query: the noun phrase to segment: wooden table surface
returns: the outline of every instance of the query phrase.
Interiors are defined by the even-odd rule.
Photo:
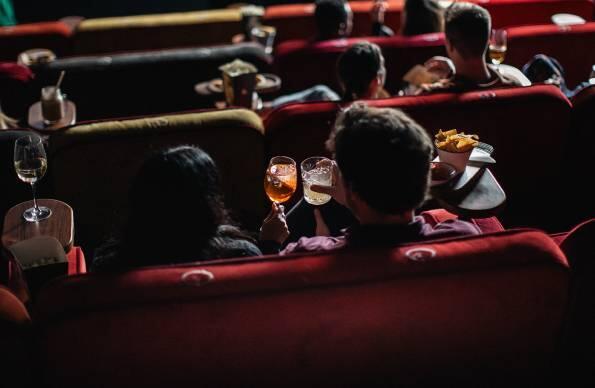
[[[46,206],[52,210],[51,216],[47,219],[37,222],[28,222],[23,217],[23,212],[27,209],[33,207],[33,200],[18,204],[13,207],[6,213],[2,238],[2,246],[7,247],[17,242],[40,236],[51,236],[56,238],[64,248],[66,253],[73,247],[74,234],[73,211],[70,206],[63,202],[52,199],[38,199],[37,201],[39,206]]]

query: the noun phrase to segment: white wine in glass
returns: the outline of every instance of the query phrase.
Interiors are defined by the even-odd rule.
[[[27,135],[16,140],[14,154],[14,164],[17,175],[23,182],[31,184],[33,195],[33,207],[26,210],[23,214],[23,218],[30,222],[37,222],[48,218],[51,214],[51,210],[46,207],[39,207],[36,200],[35,183],[45,175],[47,168],[47,157],[40,137],[35,135]]]
[[[502,29],[496,29],[492,31],[489,46],[489,56],[491,61],[494,65],[498,66],[503,63],[506,55],[507,47],[507,34],[506,30]]]

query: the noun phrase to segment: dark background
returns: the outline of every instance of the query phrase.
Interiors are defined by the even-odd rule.
[[[13,0],[16,17],[19,23],[56,20],[66,16],[82,16],[87,18],[155,13],[186,11],[223,8],[230,4],[247,3],[266,6],[272,4],[305,3],[314,2],[310,0],[257,0],[249,1],[227,0],[104,0],[100,1],[94,0]]]

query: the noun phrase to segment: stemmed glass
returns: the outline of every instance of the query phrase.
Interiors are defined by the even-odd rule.
[[[489,47],[489,54],[491,61],[495,66],[499,66],[504,61],[507,49],[507,31],[504,29],[494,29],[491,33]]]
[[[51,217],[51,210],[46,207],[39,207],[36,198],[35,183],[44,176],[47,168],[47,157],[40,137],[35,135],[27,135],[16,140],[14,152],[14,163],[16,172],[20,180],[26,183],[30,183],[32,188],[34,206],[28,209],[23,213],[23,217],[26,221],[33,222],[37,222]]]
[[[296,162],[291,158],[283,156],[276,156],[271,159],[267,168],[265,175],[264,185],[265,191],[270,200],[276,203],[281,203],[289,200],[296,190],[297,186],[297,173]]]

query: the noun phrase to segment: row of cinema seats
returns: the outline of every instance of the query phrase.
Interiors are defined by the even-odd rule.
[[[198,96],[193,87],[198,82],[207,81],[220,76],[219,66],[236,58],[253,63],[262,73],[273,72],[282,78],[280,95],[318,84],[325,84],[335,90],[340,90],[336,76],[336,62],[339,55],[360,38],[352,38],[315,43],[304,41],[288,41],[278,46],[274,58],[266,54],[261,46],[251,43],[200,48],[174,49],[63,58],[47,64],[33,66],[31,70],[35,73],[35,79],[19,90],[0,87],[0,99],[6,112],[16,117],[24,117],[30,104],[39,99],[40,87],[55,83],[61,71],[67,71],[62,88],[77,105],[78,120],[85,120],[162,113],[212,107],[215,99],[222,99],[222,96]],[[537,53],[550,55],[558,59],[565,69],[568,86],[572,88],[589,76],[590,68],[595,62],[595,50],[584,49],[595,45],[595,22],[563,29],[554,25],[509,28],[509,42],[506,62],[520,68]],[[387,71],[386,89],[394,94],[402,85],[402,78],[409,69],[435,55],[444,55],[443,34],[427,34],[414,37],[367,38],[381,46],[386,60]],[[2,86],[9,81],[0,81]]]
[[[595,218],[564,235],[552,237],[535,230],[509,230],[478,236],[405,244],[397,247],[316,254],[226,260],[133,270],[114,274],[86,274],[65,277],[50,283],[41,291],[32,310],[33,326],[28,312],[14,295],[0,286],[0,337],[4,345],[1,381],[8,387],[101,387],[230,386],[291,387],[316,386],[339,387],[437,386],[445,384],[461,386],[590,386],[593,382],[593,283],[582,281],[592,275],[591,239],[595,233]]]
[[[273,111],[263,120],[252,111],[233,109],[84,123],[50,135],[48,147],[49,166],[46,193],[71,205],[75,210],[76,240],[89,253],[115,229],[126,213],[126,195],[131,180],[141,163],[150,152],[164,147],[182,144],[197,144],[212,155],[222,171],[224,194],[237,219],[249,230],[256,230],[267,210],[262,184],[265,165],[272,155],[286,155],[300,161],[311,155],[329,155],[323,146],[341,104],[329,102],[286,105]],[[560,231],[585,218],[595,216],[592,186],[585,184],[592,133],[592,113],[595,106],[595,87],[587,88],[574,106],[555,86],[531,86],[533,87],[415,97],[399,97],[368,102],[372,106],[401,108],[422,124],[432,136],[440,129],[455,128],[479,135],[481,140],[494,146],[497,163],[491,168],[507,194],[507,207],[500,216],[506,226],[540,227],[550,231]]]
[[[595,46],[595,22],[561,28],[552,24],[508,28],[508,46],[505,63],[521,68],[536,54],[545,54],[556,58],[564,67],[568,86],[572,87],[587,79],[595,62],[595,51],[587,48]],[[335,90],[339,90],[339,82],[336,75],[336,63],[339,56],[350,46],[362,38],[350,38],[313,43],[307,40],[295,40],[284,42],[275,49],[274,71],[283,79],[285,91],[294,91],[318,84],[326,84]],[[402,78],[414,65],[421,64],[433,56],[446,54],[444,46],[444,36],[441,32],[410,37],[397,36],[393,37],[374,37],[366,39],[380,46],[385,57],[387,72],[386,87],[389,92],[394,93],[402,86]]]
[[[134,50],[147,50],[191,46],[223,44],[231,42],[233,36],[241,32],[240,22],[241,14],[239,9],[221,9],[215,10],[168,14],[132,16],[84,20],[74,27],[61,21],[26,24],[13,27],[0,28],[0,60],[14,60],[19,53],[28,49],[43,47],[57,52],[59,56],[89,54]],[[578,15],[588,21],[593,20],[594,9],[592,0],[475,0],[490,11],[496,28],[551,23],[551,15],[558,13],[570,13]],[[306,4],[278,5],[267,7],[263,23],[277,28],[277,43],[295,39],[310,39],[315,30],[313,18],[314,5]],[[372,1],[358,1],[350,3],[354,13],[354,36],[368,36],[372,32],[369,14]],[[385,22],[397,32],[399,28],[403,3],[399,0],[390,0]]]

